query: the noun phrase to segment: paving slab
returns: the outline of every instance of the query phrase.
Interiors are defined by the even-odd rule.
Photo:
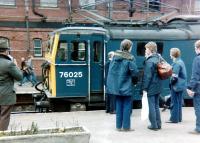
[[[162,129],[158,131],[152,131],[147,129],[149,122],[147,121],[141,121],[140,115],[141,109],[133,109],[133,113],[131,117],[131,127],[136,131],[126,132],[120,132],[115,129],[115,120],[116,114],[107,114],[104,110],[92,111],[65,112],[49,113],[31,113],[11,114],[11,121],[9,127],[10,130],[16,129],[17,130],[26,129],[31,126],[32,122],[37,123],[39,129],[44,129],[56,127],[68,127],[80,125],[81,126],[85,126],[91,133],[90,143],[189,143],[187,142],[194,143],[200,143],[200,135],[193,135],[188,133],[193,130],[195,126],[195,120],[194,109],[191,107],[184,107],[183,110],[183,122],[177,124],[173,124],[165,123],[169,118],[170,114],[168,110],[164,112],[161,112],[162,122]]]

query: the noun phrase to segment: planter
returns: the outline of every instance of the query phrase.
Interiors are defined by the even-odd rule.
[[[72,127],[70,128],[59,128],[51,129],[39,130],[36,134],[28,135],[19,135],[28,132],[26,131],[15,131],[17,132],[9,131],[1,132],[0,135],[1,135],[0,139],[0,143],[89,143],[90,135],[89,131],[84,127]],[[13,135],[15,136],[12,136]]]

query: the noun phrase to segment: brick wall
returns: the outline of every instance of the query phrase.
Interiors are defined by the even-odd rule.
[[[16,0],[16,6],[13,7],[3,6],[0,7],[0,24],[7,21],[9,24],[13,22],[19,21],[24,22],[24,27],[15,26],[11,27],[6,25],[0,27],[0,36],[8,38],[10,41],[10,45],[12,49],[11,54],[14,58],[16,58],[19,64],[21,57],[27,57],[29,53],[33,53],[33,38],[41,38],[43,43],[42,47],[45,52],[45,43],[47,40],[47,34],[56,28],[29,28],[30,33],[29,34],[29,38],[27,35],[26,22],[41,22],[41,17],[33,13],[32,0],[29,1],[28,13],[25,8],[25,4],[24,0]],[[150,17],[160,15],[160,14],[153,12],[148,13],[142,12],[145,3],[141,3],[141,0],[135,0],[136,4],[136,10],[132,17],[129,17],[129,4],[127,1],[119,0],[113,3],[113,7],[112,18],[114,20],[128,20],[132,19],[137,20],[146,19],[148,15]],[[58,0],[58,8],[43,8],[39,7],[39,0],[35,0],[35,11],[40,14],[41,14],[48,18],[46,20],[46,25],[49,22],[58,22],[63,23],[69,19],[69,6],[66,0]],[[191,4],[189,0],[161,0],[162,3],[167,3],[167,5],[171,5],[175,7],[180,8],[180,13],[182,14],[190,12],[189,8],[193,9],[195,0],[191,0]],[[80,12],[79,0],[72,0],[72,17],[74,21],[86,23],[91,21],[84,17],[79,14],[80,13],[84,15],[89,17],[97,18],[89,14],[84,12]],[[93,12],[97,13],[103,16],[108,17],[109,13],[108,12],[108,8],[107,4],[101,4],[96,6]],[[41,58],[34,58],[33,61],[35,69],[37,75],[41,75],[41,70],[40,66],[44,60]],[[165,8],[161,7],[161,13],[167,13],[175,9]],[[30,45],[30,47],[27,46]]]

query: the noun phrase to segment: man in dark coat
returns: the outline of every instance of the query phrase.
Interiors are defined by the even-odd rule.
[[[193,61],[192,68],[192,72],[191,79],[188,84],[187,88],[187,92],[190,97],[193,97],[193,102],[196,118],[196,127],[194,131],[195,132],[190,132],[193,134],[200,134],[200,73],[199,75],[200,71],[200,40],[199,40],[195,42],[195,51],[197,55],[194,59]]]
[[[132,49],[132,43],[130,40],[126,39],[121,42],[121,48],[115,52],[113,59],[110,63],[109,68],[107,80],[107,93],[116,96],[116,126],[117,130],[131,131],[131,125],[130,118],[132,106],[133,85],[132,80],[133,77],[138,76],[138,71],[137,66],[136,66],[134,57],[130,53]]]
[[[12,110],[13,105],[16,103],[16,95],[14,89],[14,80],[16,80],[20,81],[22,78],[22,73],[20,69],[16,66],[17,64],[13,62],[12,61],[7,55],[7,51],[8,47],[6,42],[5,41],[1,41],[0,44],[0,130],[2,131],[7,130],[9,124],[10,118],[10,114]]]
[[[106,92],[106,113],[114,114],[116,109],[116,97],[113,95],[111,94],[107,94]],[[107,89],[106,80],[107,82],[107,78],[110,62],[112,61],[114,54],[114,52],[112,51],[108,53],[108,61],[106,62],[105,69],[105,85]]]
[[[152,125],[148,126],[148,129],[156,131],[159,129],[161,129],[161,120],[159,108],[159,96],[161,92],[161,80],[158,75],[157,70],[157,65],[159,61],[159,56],[157,53],[157,44],[154,42],[148,42],[145,46],[145,55],[146,59],[144,63],[144,72],[142,84],[143,95],[146,94],[147,94],[148,99],[149,111],[149,119],[151,124]]]

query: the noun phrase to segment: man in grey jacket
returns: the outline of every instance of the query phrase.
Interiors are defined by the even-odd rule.
[[[10,119],[10,114],[12,110],[13,105],[16,103],[16,95],[14,89],[14,80],[18,80],[18,81],[22,80],[22,74],[20,69],[16,66],[17,64],[13,62],[12,61],[7,54],[8,47],[6,41],[0,41],[0,131],[3,131],[8,129],[8,127]]]

